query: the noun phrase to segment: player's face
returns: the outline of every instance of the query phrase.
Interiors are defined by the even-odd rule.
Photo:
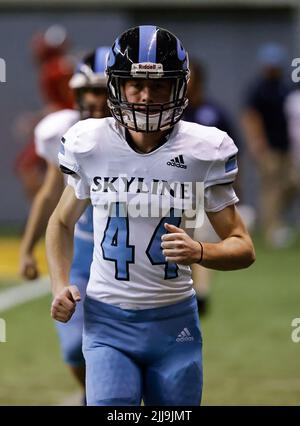
[[[124,94],[127,101],[131,103],[152,104],[166,103],[170,101],[171,90],[172,86],[172,81],[167,79],[129,79],[131,80],[126,80],[123,86]]]
[[[85,91],[82,95],[81,106],[83,118],[102,118],[106,117],[110,115],[109,109],[107,105],[107,92],[105,88],[100,88],[98,89],[90,89]]]

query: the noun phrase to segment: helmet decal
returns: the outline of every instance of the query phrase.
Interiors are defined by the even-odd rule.
[[[116,39],[115,43],[114,44],[110,50],[108,55],[107,62],[107,66],[109,67],[114,65],[116,56],[118,54],[121,52],[119,43],[119,39]]]
[[[178,59],[182,61],[184,61],[186,58],[186,52],[181,43],[178,38],[177,40],[177,51]]]

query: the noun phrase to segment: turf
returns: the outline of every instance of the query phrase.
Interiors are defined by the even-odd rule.
[[[11,288],[20,284],[20,281],[12,279],[0,279],[0,291]]]
[[[257,261],[249,270],[221,273],[216,273],[213,287],[211,313],[202,321],[204,341],[204,378],[203,405],[287,405],[300,404],[300,375],[299,371],[300,343],[293,343],[291,339],[291,322],[293,318],[300,317],[300,307],[299,262],[300,242],[290,249],[275,251],[265,250],[259,241],[256,243]]]
[[[0,317],[6,320],[7,343],[0,343],[0,375],[1,379],[0,394],[0,405],[54,405],[60,403],[69,395],[77,391],[78,387],[61,360],[55,328],[49,314],[50,296],[19,306],[6,312],[0,313]]]

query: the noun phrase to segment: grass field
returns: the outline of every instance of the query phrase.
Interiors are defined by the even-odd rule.
[[[291,322],[293,318],[300,317],[300,287],[299,283],[300,261],[300,240],[290,249],[275,251],[267,251],[257,239],[256,243],[257,261],[249,270],[243,271],[215,273],[210,312],[202,321],[204,348],[204,378],[203,405],[300,405],[300,344],[293,343],[291,339]],[[7,343],[0,343],[0,405],[47,405],[58,404],[78,389],[75,383],[61,360],[54,327],[49,315],[50,295],[4,312],[0,315],[7,322]],[[17,276],[7,267],[6,278],[0,277],[2,285],[8,286],[10,282],[17,283]],[[14,255],[10,254],[11,266],[16,263]],[[0,285],[0,299],[2,289]]]
[[[0,372],[1,376],[0,405],[54,405],[59,403],[71,393],[77,390],[77,386],[60,359],[59,348],[53,323],[49,315],[50,295],[0,314],[5,319],[7,326],[7,343],[0,343]]]
[[[291,339],[291,322],[293,318],[300,317],[300,293],[299,276],[300,246],[299,242],[292,248],[282,251],[268,251],[263,249],[261,243],[256,241],[257,261],[249,270],[221,273],[217,273],[213,289],[212,314],[203,320],[204,348],[204,383],[203,404],[208,405],[283,405],[300,404],[300,372],[299,368],[300,344],[293,343]]]
[[[49,313],[51,299],[50,295],[0,313],[0,317],[6,321],[6,343],[0,343],[0,375],[1,379],[0,394],[0,405],[55,405],[61,403],[71,394],[77,391],[78,387],[61,360],[55,328]],[[20,280],[17,273],[18,269],[18,252],[19,246],[17,238],[7,236],[0,239],[0,251],[1,255],[0,266],[0,301],[2,291],[20,284]],[[43,242],[37,246],[36,254],[41,273],[45,274],[47,270]],[[26,282],[21,285],[26,286]]]

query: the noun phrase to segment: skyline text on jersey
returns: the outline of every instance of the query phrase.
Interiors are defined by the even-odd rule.
[[[105,218],[107,216],[113,217],[116,210],[111,208],[111,204],[122,203],[124,206],[119,213],[125,216],[136,217],[144,217],[158,218],[166,215],[173,208],[175,217],[184,217],[187,219],[186,224],[186,228],[197,228],[202,226],[204,218],[204,182],[171,182],[157,179],[147,180],[143,177],[129,177],[126,175],[120,175],[116,176],[94,176],[91,188],[92,193],[99,198],[98,201],[104,207],[101,211]]]

